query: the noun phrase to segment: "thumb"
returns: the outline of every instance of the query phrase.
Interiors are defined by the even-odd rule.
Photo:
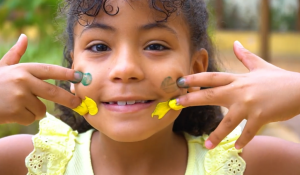
[[[3,57],[0,61],[0,66],[7,65],[13,65],[19,63],[19,62],[21,58],[25,52],[27,48],[28,40],[27,41],[27,36],[23,34],[21,34],[17,42]]]
[[[243,47],[243,45],[238,41],[236,41],[235,40],[233,49],[236,56],[243,64],[249,71],[251,71],[258,68],[264,63],[266,63],[265,61],[256,55],[252,53]]]

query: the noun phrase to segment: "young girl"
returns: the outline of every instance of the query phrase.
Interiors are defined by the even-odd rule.
[[[67,84],[60,84],[61,87],[68,88],[85,102],[76,111],[83,114],[84,119],[71,110],[60,106],[61,111],[60,118],[63,122],[50,115],[40,121],[40,132],[34,136],[22,135],[5,138],[0,141],[0,174],[65,174],[69,175],[84,174],[170,174],[174,175],[229,174],[299,174],[300,149],[299,145],[268,137],[258,137],[254,139],[242,150],[235,149],[234,144],[240,133],[238,127],[230,134],[213,150],[208,150],[204,147],[205,141],[210,133],[215,129],[222,119],[220,108],[215,106],[201,106],[189,107],[179,110],[183,101],[179,99],[175,100],[175,104],[163,115],[157,113],[159,105],[186,93],[200,90],[193,88],[178,88],[175,81],[179,78],[191,74],[208,71],[217,71],[217,66],[213,59],[213,50],[206,30],[208,17],[203,0],[169,1],[107,1],[66,1],[67,29],[67,42],[64,56],[70,68],[83,73],[83,81],[72,83],[70,88]]]

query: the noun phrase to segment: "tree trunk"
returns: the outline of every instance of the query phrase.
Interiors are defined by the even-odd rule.
[[[300,0],[298,0],[298,9],[297,22],[297,31],[299,31],[300,33]]]
[[[215,3],[216,7],[216,13],[217,23],[217,27],[218,29],[222,29],[224,28],[223,17],[223,0],[217,0],[215,1],[216,5]]]
[[[260,39],[261,43],[260,50],[260,56],[265,60],[269,62],[272,60],[270,60],[269,49],[269,42],[270,24],[270,15],[269,0],[261,0],[261,5],[260,12],[261,16],[260,23]]]

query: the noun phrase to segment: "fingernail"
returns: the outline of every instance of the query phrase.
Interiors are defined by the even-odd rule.
[[[210,140],[206,140],[205,143],[205,147],[208,149],[213,149],[214,145],[213,144]]]
[[[241,149],[241,147],[240,146],[236,144],[235,147],[237,150]]]
[[[70,79],[71,84],[72,83],[76,83],[74,84],[81,82],[81,81],[83,77],[83,73],[79,71],[75,71],[74,76],[74,80],[71,81]]]
[[[22,36],[26,36],[23,34],[21,34],[18,39],[17,44],[19,42]]]
[[[178,97],[177,99],[173,99],[169,101],[169,107],[174,110],[179,110],[184,108],[184,106],[180,105]]]
[[[238,41],[237,40],[235,41],[240,48],[244,48],[242,44]]]
[[[185,84],[185,80],[186,82],[185,78],[182,77],[178,79],[177,82],[178,87],[183,88],[189,88],[189,86]]]

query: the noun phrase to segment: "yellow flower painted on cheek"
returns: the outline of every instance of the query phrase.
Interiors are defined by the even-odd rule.
[[[175,110],[179,110],[184,108],[184,106],[177,104],[177,103],[176,99],[175,99],[165,102],[158,103],[153,113],[152,112],[152,117],[154,116],[158,116],[158,120],[159,119],[163,118],[166,113],[171,109]]]
[[[74,111],[83,116],[84,115],[88,113],[91,115],[96,115],[98,112],[98,110],[96,102],[91,99],[92,98],[85,97],[85,98],[79,106],[73,109]]]

